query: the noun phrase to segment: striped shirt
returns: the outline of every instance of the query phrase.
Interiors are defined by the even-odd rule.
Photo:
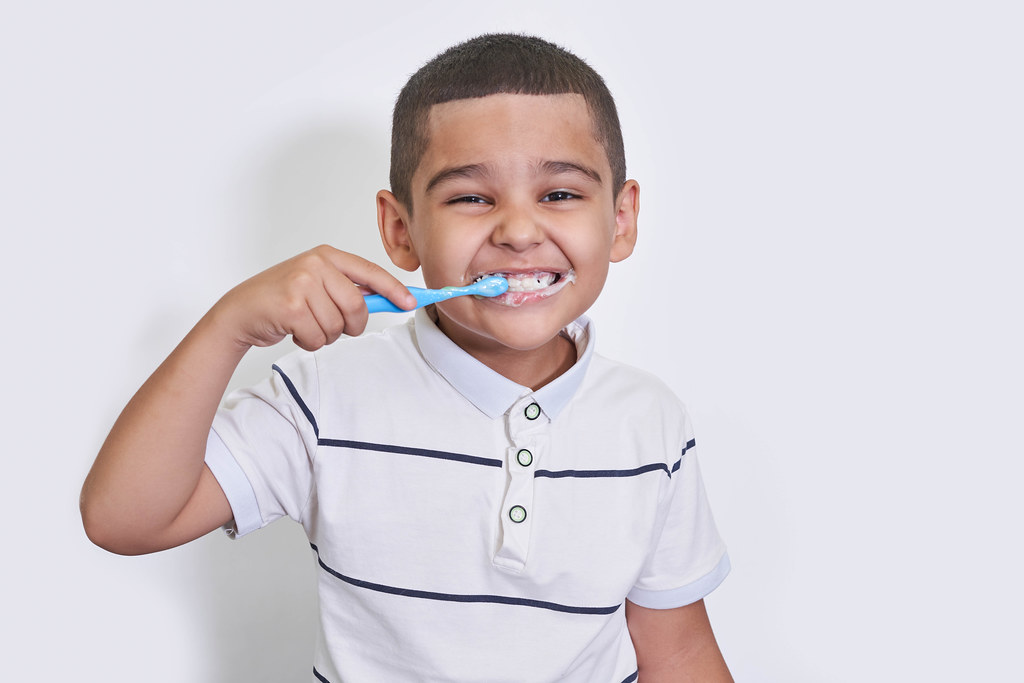
[[[230,501],[234,515],[231,532],[240,536],[287,515],[304,526],[318,571],[320,629],[312,681],[567,681],[620,683],[636,679],[636,659],[625,621],[624,599],[655,609],[682,606],[703,598],[723,580],[730,566],[705,497],[688,417],[676,397],[655,377],[594,354],[594,326],[584,317],[565,330],[579,350],[575,366],[536,392],[500,376],[461,350],[421,310],[405,324],[377,333],[340,341],[315,353],[297,352],[280,360],[266,382],[228,397],[215,419],[206,459]]]

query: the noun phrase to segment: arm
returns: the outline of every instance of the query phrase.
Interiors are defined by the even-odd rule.
[[[227,499],[204,462],[206,441],[218,406],[234,369],[250,346],[270,346],[291,333],[297,345],[309,351],[333,342],[344,333],[355,335],[364,330],[368,315],[357,282],[410,309],[416,302],[403,284],[382,268],[363,259],[328,247],[318,247],[257,275],[230,291],[207,313],[131,399],[107,437],[84,484],[80,503],[85,532],[95,544],[120,554],[139,554],[165,549],[190,541],[228,522],[232,515]]]
[[[641,607],[629,601],[626,602],[626,620],[637,655],[639,674],[638,683],[731,683],[733,679],[716,642],[703,601],[677,608],[661,610]]]

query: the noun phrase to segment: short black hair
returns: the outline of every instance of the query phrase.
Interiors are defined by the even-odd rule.
[[[390,180],[392,192],[403,205],[412,210],[411,179],[427,147],[427,122],[430,109],[435,104],[502,93],[535,95],[578,94],[583,96],[590,111],[597,139],[605,148],[612,174],[613,191],[625,183],[625,158],[621,129],[614,100],[602,77],[581,59],[564,48],[537,37],[518,34],[485,34],[449,48],[428,62],[410,77],[397,98],[393,113]]]

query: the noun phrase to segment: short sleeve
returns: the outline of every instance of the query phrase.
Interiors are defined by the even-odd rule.
[[[637,582],[627,597],[637,605],[657,609],[668,609],[693,603],[705,597],[723,581],[731,568],[725,545],[718,533],[704,488],[693,440],[689,440],[684,448],[678,467],[671,475],[668,494],[663,504],[663,525]]]
[[[206,462],[228,498],[234,517],[228,533],[240,537],[285,515],[301,523],[312,489],[314,459],[317,447],[318,432],[316,416],[319,407],[316,362],[313,354],[296,352],[280,360],[267,379],[253,387],[230,393],[216,414],[207,447]]]

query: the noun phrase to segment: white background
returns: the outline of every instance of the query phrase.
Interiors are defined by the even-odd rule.
[[[1015,2],[805,2],[625,3],[584,2],[214,3],[183,0],[175,3],[41,2],[5,10],[0,20],[3,363],[2,606],[4,680],[199,682],[309,680],[314,611],[313,568],[300,530],[286,521],[234,544],[218,534],[155,557],[121,558],[89,545],[78,520],[77,494],[94,454],[124,402],[202,313],[233,283],[322,241],[383,262],[375,229],[374,192],[386,186],[390,107],[406,76],[447,45],[487,30],[529,31],[570,47],[603,73],[620,105],[630,174],[642,184],[641,238],[635,256],[614,268],[604,297],[594,309],[601,352],[662,374],[693,412],[706,482],[735,571],[707,601],[721,646],[738,680],[759,682],[1020,681],[1022,480],[1024,183],[1023,9]],[[234,384],[261,378],[280,347],[248,356]]]

